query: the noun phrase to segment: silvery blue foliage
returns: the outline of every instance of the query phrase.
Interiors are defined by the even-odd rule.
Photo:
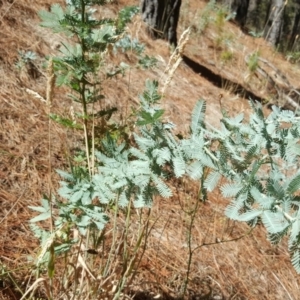
[[[289,235],[289,249],[291,253],[293,266],[300,274],[300,216],[299,209],[300,197],[299,193],[300,185],[299,157],[300,151],[300,118],[290,111],[283,111],[276,107],[268,117],[264,117],[261,104],[251,102],[253,113],[247,122],[242,114],[235,117],[223,116],[220,129],[213,128],[206,124],[204,119],[206,104],[202,100],[197,103],[193,112],[189,136],[179,139],[173,132],[174,124],[162,121],[163,111],[159,106],[160,96],[157,92],[157,82],[147,81],[145,91],[140,97],[141,107],[136,113],[138,130],[133,134],[135,145],[121,143],[109,136],[102,141],[102,150],[96,152],[98,168],[96,174],[90,178],[59,171],[59,173],[65,180],[61,182],[60,196],[67,201],[60,204],[60,222],[73,222],[84,232],[87,227],[92,225],[101,230],[109,219],[104,213],[104,208],[108,205],[117,205],[124,208],[131,203],[137,208],[151,207],[155,196],[171,197],[172,191],[167,183],[169,178],[186,176],[203,182],[202,191],[214,191],[222,177],[228,180],[220,186],[223,196],[232,199],[225,212],[230,219],[246,222],[252,226],[262,222],[268,232],[271,243],[278,243],[285,235]],[[41,212],[44,219],[48,205],[43,209],[32,208]]]
[[[267,228],[269,238],[272,243],[278,243],[285,235],[289,235],[289,249],[291,253],[293,265],[298,273],[300,273],[300,253],[299,200],[300,176],[299,165],[300,143],[300,119],[291,111],[282,110],[274,106],[269,116],[265,118],[261,104],[250,102],[254,113],[250,116],[250,120],[246,122],[242,114],[233,118],[224,116],[220,130],[212,130],[212,138],[218,141],[219,147],[215,155],[218,159],[217,167],[220,173],[229,180],[221,188],[223,195],[232,199],[225,212],[228,217],[235,220],[247,222],[253,226],[260,222]]]

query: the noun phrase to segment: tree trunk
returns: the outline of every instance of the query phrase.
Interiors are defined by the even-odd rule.
[[[242,28],[245,26],[247,18],[248,11],[249,5],[249,0],[238,0],[240,1],[235,1],[235,5],[236,7],[235,9],[236,13],[235,20]]]
[[[258,16],[257,12],[258,6],[258,0],[249,0],[249,2],[247,16],[246,26],[251,29],[253,30],[254,28],[255,30],[258,28],[256,28],[258,24],[257,23]]]
[[[249,0],[223,0],[222,2],[231,12],[235,14],[235,20],[242,28],[244,27],[246,23],[248,10],[249,4]]]
[[[181,3],[181,0],[141,0],[141,8],[142,18],[144,22],[146,22],[149,27],[149,31],[153,38],[163,38],[169,41],[171,45],[177,46],[177,33],[176,33],[179,16]]]
[[[295,46],[296,40],[299,34],[300,30],[299,31],[300,19],[300,7],[298,4],[297,7],[295,15],[294,20],[294,21],[292,29],[292,32],[289,39],[288,44],[288,49],[289,51],[293,51]]]
[[[284,0],[272,0],[269,11],[269,14],[264,33],[265,39],[273,45],[275,46],[278,44],[283,21],[284,6],[285,6]]]

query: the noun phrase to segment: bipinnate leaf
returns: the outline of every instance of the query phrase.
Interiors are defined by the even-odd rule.
[[[212,169],[216,169],[216,167],[212,160],[210,156],[204,153],[199,158],[199,159],[203,165],[207,167]]]
[[[232,201],[226,208],[225,211],[225,215],[230,219],[234,220],[238,220],[239,212],[243,207],[243,203],[239,202]]]
[[[127,206],[129,202],[129,200],[127,196],[127,194],[125,190],[123,190],[120,195],[118,199],[118,203],[121,208],[123,208]]]
[[[289,241],[289,245],[291,245],[299,243],[300,231],[300,215],[298,210],[298,213],[296,217],[293,221],[291,227],[291,231]]]
[[[251,188],[250,193],[251,195],[254,199],[260,206],[263,209],[271,209],[275,202],[275,198],[267,196],[259,191],[256,186],[255,188],[255,186]]]
[[[242,183],[230,183],[222,185],[221,190],[223,196],[227,198],[234,197],[241,191],[243,187]]]
[[[299,190],[300,188],[300,174],[299,174],[293,178],[289,183],[288,187],[287,188],[287,193],[288,191],[291,195],[292,194]]]
[[[241,194],[228,205],[225,210],[225,215],[229,218],[235,220],[239,220],[239,217],[244,208],[244,203],[247,199],[247,195],[248,194],[245,193]]]
[[[146,138],[139,136],[136,134],[134,134],[134,137],[136,142],[141,150],[146,151],[150,148],[155,148],[155,141],[148,138]]]
[[[244,118],[244,114],[242,113],[240,113],[240,114],[234,117],[229,118],[225,118],[223,119],[227,121],[226,122],[227,126],[232,127],[230,128],[235,127],[240,127]]]
[[[196,160],[197,161],[193,161],[187,168],[186,172],[189,177],[195,180],[200,179],[202,177],[203,173],[203,166],[201,162]]]
[[[157,176],[153,174],[151,174],[151,178],[155,185],[159,193],[162,197],[167,198],[172,196],[172,192],[168,186]]]
[[[154,157],[156,158],[156,162],[159,166],[163,166],[165,163],[170,161],[171,159],[171,152],[169,148],[168,147],[164,147],[160,149],[154,149],[153,152],[152,151]]]
[[[258,210],[255,209],[248,211],[237,216],[236,220],[244,222],[248,222],[251,221],[261,215],[262,211],[263,210]]]
[[[298,274],[300,274],[300,249],[298,244],[297,248],[292,251],[292,255],[291,260],[293,266]]]
[[[142,151],[141,150],[134,147],[131,147],[129,151],[130,151],[130,154],[134,156],[140,160],[144,160],[144,161],[148,160],[148,156]],[[151,147],[155,144],[151,143],[149,145],[148,143],[146,147],[150,146]],[[139,140],[142,142],[143,142],[143,140]],[[146,138],[145,140],[147,140]]]
[[[181,156],[177,156],[172,159],[174,171],[176,178],[179,178],[185,174],[185,171],[186,165],[184,160]]]
[[[219,171],[211,171],[205,180],[204,183],[204,187],[210,192],[214,190],[218,183],[221,178],[221,173],[220,175]]]
[[[144,189],[150,182],[150,174],[141,174],[136,176],[132,179],[134,183],[134,184],[142,189]]]
[[[146,206],[147,206],[146,201],[143,194],[139,193],[141,194],[137,194],[135,199],[134,200],[134,207],[137,208],[142,208]]]
[[[280,233],[280,232],[284,231],[287,226],[289,226],[289,224],[287,220],[285,219],[284,215],[280,212],[264,211],[261,216],[261,219],[268,232],[272,234]]]
[[[198,134],[202,129],[204,125],[204,121],[206,109],[206,102],[205,102],[202,100],[201,100],[197,102],[195,107],[192,113],[191,132],[194,134]]]

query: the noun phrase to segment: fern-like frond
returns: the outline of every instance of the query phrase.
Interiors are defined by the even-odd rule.
[[[176,155],[176,157],[173,157],[172,160],[174,171],[176,178],[182,177],[185,174],[186,164],[182,156],[180,155]]]
[[[148,80],[146,82],[146,88],[143,94],[140,99],[142,100],[142,104],[144,104],[144,108],[148,105],[152,105],[158,103],[158,102],[161,98],[161,95],[158,94],[158,81],[152,80],[154,81]]]
[[[134,207],[137,208],[142,208],[146,206],[146,201],[144,196],[143,193],[138,193],[140,194],[137,194],[134,200]]]
[[[269,197],[259,191],[257,187],[254,186],[250,189],[250,193],[254,200],[254,201],[258,203],[262,209],[270,209],[273,207],[276,200],[275,198],[271,197]]]
[[[282,232],[275,234],[267,233],[267,237],[270,242],[274,245],[278,245],[282,240],[285,234],[286,234],[286,230],[283,232]]]
[[[276,234],[281,232],[284,231],[287,226],[289,226],[289,224],[281,212],[264,211],[261,216],[261,219],[268,232],[272,234]]]
[[[156,162],[159,166],[163,166],[166,162],[170,162],[171,158],[171,152],[169,148],[168,147],[164,147],[160,149],[154,149],[152,152],[152,153],[156,160]]]
[[[151,174],[150,161],[148,160],[134,160],[130,162],[127,171],[127,175],[131,176],[130,177],[134,176],[134,177],[142,175],[149,175]]]
[[[97,206],[90,206],[88,207],[81,207],[81,210],[84,211],[86,216],[90,218],[90,222],[95,223],[97,227],[99,230],[103,230],[104,227],[109,220],[108,216],[101,210],[103,209]],[[85,227],[87,227],[86,225]]]
[[[127,194],[125,189],[124,189],[119,196],[118,201],[118,205],[122,208],[127,207],[128,204],[130,199],[129,198]]]
[[[252,145],[254,146],[250,146],[250,147],[246,153],[245,155],[244,162],[242,163],[246,164],[250,164],[254,157],[258,155],[259,155],[258,149],[259,150],[257,145]]]
[[[242,123],[242,122],[244,119],[244,115],[245,114],[241,113],[240,114],[234,117],[228,118],[223,118],[222,121],[227,124],[225,125],[228,126],[232,128],[233,127],[240,127]]]
[[[261,215],[262,211],[262,210],[253,209],[239,215],[238,216],[236,220],[244,222],[248,222],[252,221]]]
[[[235,197],[243,188],[243,184],[241,183],[230,183],[222,185],[221,190],[223,196],[227,198]]]
[[[153,139],[142,137],[134,133],[133,135],[134,135],[135,140],[138,145],[138,147],[142,150],[146,152],[147,150],[151,148],[155,148],[155,141]]]
[[[157,176],[155,174],[151,174],[151,178],[160,195],[165,198],[171,197],[172,196],[172,192],[170,188]]]
[[[289,245],[293,245],[297,244],[299,247],[300,250],[300,217],[298,212],[298,215],[294,221],[292,223],[291,227],[291,231],[289,241]]]
[[[129,151],[131,155],[132,155],[141,160],[148,160],[148,156],[145,153],[138,149],[134,147],[131,147]]]
[[[110,185],[111,189],[114,190],[118,190],[122,188],[125,188],[128,184],[128,180],[125,178],[118,178],[114,183]]]
[[[300,174],[298,174],[291,178],[291,179],[288,184],[287,188],[286,189],[288,193],[292,194],[299,190],[300,188]]]
[[[197,102],[192,113],[191,130],[192,134],[198,134],[204,127],[204,121],[206,109],[206,102],[205,102],[202,100],[201,100]]]
[[[288,162],[292,165],[296,163],[299,159],[300,155],[300,150],[299,137],[295,138],[294,136],[292,139],[288,139],[287,142],[285,154],[286,154],[284,158]]]
[[[136,176],[133,178],[132,179],[133,183],[142,190],[144,190],[144,189],[148,184],[149,186],[150,180],[150,174],[141,174],[137,176]]]
[[[240,214],[244,207],[244,202],[246,201],[247,197],[248,196],[243,194],[235,200],[233,201],[226,207],[225,211],[225,215],[229,218],[234,220],[238,220]]]
[[[272,174],[271,174],[266,186],[266,192],[270,195],[278,199],[282,200],[285,196],[285,191],[281,185],[277,180],[273,180],[272,178]]]
[[[95,174],[92,179],[93,187],[93,194],[92,198],[94,198],[98,197],[100,203],[104,204],[108,204],[110,201],[114,199],[115,195],[115,194],[109,186],[108,181],[110,180],[105,176],[104,176],[101,174]]]
[[[181,141],[181,148],[184,153],[185,157],[186,157],[189,159],[195,159],[199,160],[202,156],[203,154],[203,150],[205,143],[205,142],[202,131],[200,134],[196,135],[192,135],[190,139],[185,139]]]
[[[203,164],[199,161],[195,160],[197,161],[194,161],[190,164],[187,166],[186,171],[187,175],[192,178],[192,179],[197,180],[201,178],[203,174]]]
[[[204,182],[204,187],[209,191],[213,191],[217,185],[219,181],[221,178],[221,174],[217,171],[213,171],[209,173],[209,174]]]
[[[199,157],[199,162],[200,160],[202,164],[207,167],[212,169],[216,169],[215,163],[214,163],[212,159],[208,154],[204,153],[200,156],[202,157]]]
[[[294,250],[293,249],[292,254],[291,261],[293,266],[298,274],[300,274],[300,250],[299,246]]]

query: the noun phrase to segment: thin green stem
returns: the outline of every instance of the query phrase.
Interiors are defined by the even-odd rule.
[[[114,215],[113,226],[113,238],[111,248],[109,252],[108,258],[106,264],[103,274],[104,278],[105,277],[108,275],[108,272],[111,261],[113,254],[113,253],[116,249],[115,250],[117,232],[117,220],[119,208],[118,204],[119,202],[119,194],[116,199],[115,211]]]
[[[89,130],[88,113],[86,97],[85,92],[86,94],[86,73],[85,71],[82,75],[82,79],[80,83],[80,92],[79,90],[81,102],[83,114],[83,121],[84,133],[86,152],[87,161],[90,178],[92,174],[90,158],[91,154],[90,137]],[[84,36],[77,33],[81,47],[82,51],[82,62],[85,62],[86,58],[86,53],[87,49]],[[81,0],[81,5],[80,9],[81,15],[81,21],[82,25],[87,23],[86,16],[86,5],[85,0]]]
[[[192,261],[193,257],[192,240],[192,229],[194,225],[195,218],[198,211],[200,201],[198,200],[197,200],[194,208],[188,213],[190,216],[190,220],[188,228],[188,235],[187,239],[188,249],[188,257],[186,275],[182,291],[181,298],[183,299],[186,293],[189,282],[189,277],[191,269]]]

